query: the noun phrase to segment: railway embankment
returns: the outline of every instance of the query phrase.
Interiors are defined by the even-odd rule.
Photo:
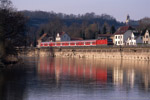
[[[87,58],[91,58],[108,59],[120,59],[137,60],[150,60],[150,47],[144,46],[143,47],[137,46],[131,47],[111,46],[102,46],[96,47],[92,46],[94,47],[64,47],[46,48],[31,48],[21,49],[17,50],[19,51],[18,55],[21,56],[44,56],[61,57],[70,57]]]

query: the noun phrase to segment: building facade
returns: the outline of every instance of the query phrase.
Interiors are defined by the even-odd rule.
[[[150,31],[148,30],[147,29],[143,36],[143,43],[146,44],[150,44]]]
[[[134,32],[133,33],[132,31],[131,36],[129,36],[126,42],[126,45],[137,45],[136,40],[136,36]]]
[[[114,34],[114,40],[113,38],[114,45],[125,45],[127,40],[130,35],[131,37],[131,35],[133,31],[131,27],[129,26],[123,26],[119,28]]]
[[[123,34],[119,34],[121,35],[115,35],[114,38],[115,42],[113,43],[116,45],[124,45],[123,40],[123,36],[124,38]]]

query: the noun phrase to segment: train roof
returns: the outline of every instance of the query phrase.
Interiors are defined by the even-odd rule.
[[[40,42],[43,43],[59,43],[72,42],[93,42],[97,40],[77,40],[75,41],[66,41],[54,42]]]

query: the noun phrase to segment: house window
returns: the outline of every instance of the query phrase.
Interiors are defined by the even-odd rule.
[[[118,36],[118,39],[120,39],[120,36]]]
[[[117,46],[117,42],[116,40],[116,44]]]
[[[122,36],[119,37],[122,39]]]
[[[118,44],[120,44],[120,41],[118,41]]]
[[[148,35],[146,35],[146,38],[148,38]]]
[[[117,40],[117,35],[116,38]]]
[[[146,41],[146,44],[148,44],[148,41]]]

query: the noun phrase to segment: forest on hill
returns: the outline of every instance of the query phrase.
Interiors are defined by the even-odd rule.
[[[46,33],[51,37],[55,38],[56,34],[60,32],[64,32],[68,33],[70,37],[73,37],[87,39],[95,39],[98,33],[99,34],[105,34],[109,33],[113,34],[116,29],[121,26],[126,25],[122,22],[120,22],[116,20],[113,16],[105,14],[99,15],[94,14],[96,13],[88,13],[81,15],[80,14],[78,15],[71,14],[69,15],[61,13],[50,12],[40,11],[21,11],[21,12],[24,16],[28,18],[28,24],[27,22],[28,30],[27,35],[30,42],[36,41],[43,33]]]

